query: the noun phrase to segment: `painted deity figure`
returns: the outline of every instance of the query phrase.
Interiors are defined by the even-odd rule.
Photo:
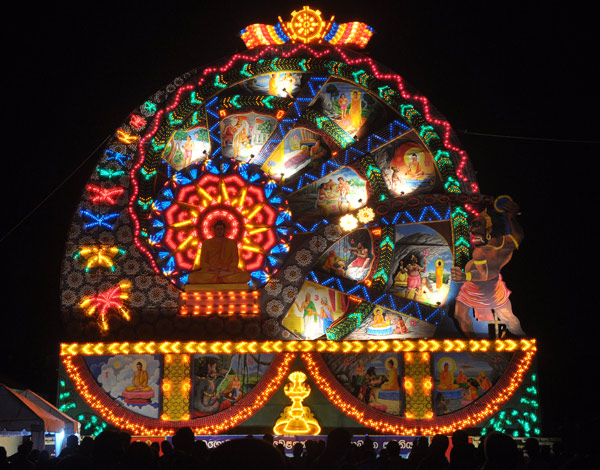
[[[440,371],[440,382],[437,389],[444,390],[454,390],[458,388],[458,385],[454,383],[454,376],[453,371],[449,369],[449,365],[446,361],[443,366],[443,370]]]
[[[386,361],[386,367],[388,370],[388,381],[381,385],[381,390],[400,390],[400,386],[398,380],[398,373],[397,362],[392,357]]]
[[[408,168],[405,173],[405,177],[410,180],[421,179],[423,178],[425,174],[423,170],[420,165],[418,155],[415,153],[411,153],[409,157],[409,164]]]
[[[504,284],[500,271],[511,259],[513,251],[518,248],[524,237],[522,229],[516,220],[519,210],[518,205],[509,199],[504,205],[502,210],[505,214],[510,234],[500,234],[493,225],[491,218],[485,210],[471,221],[469,229],[471,243],[474,247],[472,258],[466,265],[463,273],[459,267],[452,267],[451,272],[453,281],[463,283],[456,298],[455,317],[463,333],[469,337],[474,336],[473,322],[468,313],[471,307],[483,314],[488,313],[493,309],[499,319],[505,323],[510,333],[519,336],[525,336],[518,319],[513,313],[511,303],[509,299],[510,292]]]
[[[141,362],[136,362],[136,369],[134,372],[132,379],[132,384],[124,389],[128,392],[141,392],[150,391],[153,389],[148,386],[148,375],[147,371],[143,369],[143,366]]]
[[[189,284],[224,283],[247,283],[250,279],[250,274],[238,268],[239,260],[239,256],[237,244],[234,240],[225,237],[226,225],[222,220],[218,220],[213,227],[214,237],[203,241],[202,249],[200,259],[200,269],[191,273],[189,279]]]

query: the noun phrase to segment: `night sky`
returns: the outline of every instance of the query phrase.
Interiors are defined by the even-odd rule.
[[[516,314],[529,335],[538,339],[540,388],[545,435],[558,435],[578,423],[598,422],[598,407],[593,405],[591,383],[598,373],[590,352],[598,328],[596,243],[594,226],[598,146],[597,120],[589,117],[598,107],[597,85],[588,69],[595,64],[590,13],[574,7],[574,2],[558,7],[549,2],[414,2],[385,0],[373,2],[313,2],[309,4],[339,22],[364,21],[376,30],[365,53],[400,75],[428,99],[451,124],[473,164],[482,193],[492,195],[509,194],[521,207],[526,239],[503,273]],[[37,8],[21,1],[18,13],[4,19],[3,143],[9,148],[3,153],[1,251],[4,262],[0,381],[33,390],[55,401],[58,351],[62,328],[59,312],[59,276],[67,230],[85,184],[95,166],[96,158],[86,159],[124,120],[132,110],[177,76],[245,49],[238,32],[252,23],[276,24],[278,14],[286,21],[292,10],[306,3],[225,1],[209,8],[205,2],[104,2],[69,9],[49,3]]]

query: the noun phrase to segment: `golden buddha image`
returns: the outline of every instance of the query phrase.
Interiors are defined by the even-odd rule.
[[[223,220],[218,220],[213,227],[214,237],[203,240],[200,258],[200,269],[191,273],[189,277],[189,284],[242,283],[247,283],[250,279],[250,274],[239,268],[239,254],[237,244],[235,241],[225,236],[227,226]]]

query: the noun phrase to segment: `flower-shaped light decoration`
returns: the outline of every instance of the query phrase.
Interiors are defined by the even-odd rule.
[[[357,213],[357,217],[359,222],[363,224],[369,223],[370,222],[374,220],[375,216],[375,214],[372,208],[368,207],[365,207],[360,209]]]
[[[350,214],[347,214],[340,218],[339,224],[341,228],[345,231],[350,231],[354,229],[358,226],[358,220],[354,216]]]
[[[225,236],[237,242],[240,258],[240,268],[251,274],[250,284],[255,289],[265,284],[281,265],[288,251],[290,212],[275,183],[258,166],[223,158],[192,164],[171,177],[162,188],[152,206],[153,229],[148,238],[152,254],[158,268],[170,281],[180,288],[186,284],[190,272],[199,269],[203,241],[213,236],[213,225],[220,220],[227,225]]]

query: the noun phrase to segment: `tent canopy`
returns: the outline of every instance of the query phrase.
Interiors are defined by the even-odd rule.
[[[28,389],[20,392],[20,395],[56,418],[64,422],[64,431],[66,436],[80,432],[80,423],[63,412],[32,391]]]
[[[64,429],[64,422],[60,419],[55,417],[25,397],[20,395],[4,385],[0,383],[0,433],[3,431],[41,431],[57,433]]]

